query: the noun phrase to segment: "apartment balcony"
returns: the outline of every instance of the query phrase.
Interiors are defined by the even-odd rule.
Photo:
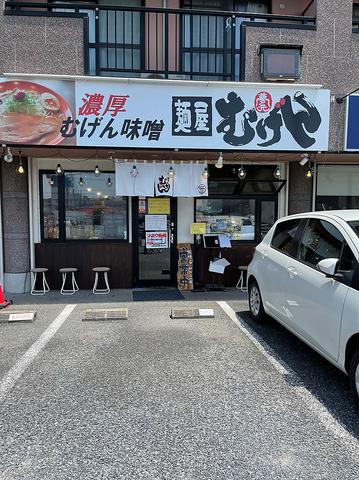
[[[83,18],[84,40],[85,44],[84,53],[85,73],[89,75],[124,77],[143,77],[200,80],[238,81],[242,79],[245,40],[242,27],[251,21],[257,27],[270,27],[315,28],[316,18],[308,15],[308,7],[299,15],[284,15],[242,12],[184,9],[167,9],[105,5],[74,0],[70,2],[36,2],[7,0],[5,4],[5,14],[9,15],[79,17]]]

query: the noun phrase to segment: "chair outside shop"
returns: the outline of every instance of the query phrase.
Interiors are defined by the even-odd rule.
[[[96,273],[95,274],[95,279],[93,289],[93,294],[109,294],[110,292],[110,288],[108,280],[108,273],[111,269],[108,267],[95,267],[91,270]],[[103,278],[105,285],[106,288],[98,288],[99,278],[99,274],[103,273]]]
[[[44,268],[38,267],[40,268],[32,268],[31,271],[33,275],[33,281],[30,294],[35,296],[38,295],[45,295],[48,291],[49,293],[50,289],[46,279],[46,273],[48,272],[48,268]],[[36,290],[36,284],[38,280],[37,276],[39,275],[37,274],[42,274],[42,278],[40,281],[40,283],[42,279],[42,288],[37,288]]]

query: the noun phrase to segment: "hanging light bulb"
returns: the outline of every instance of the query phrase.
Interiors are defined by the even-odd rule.
[[[52,176],[48,179],[48,183],[50,186],[54,185],[55,182],[54,181]]]
[[[108,187],[111,187],[112,186],[112,182],[110,177],[108,177],[107,184]]]
[[[173,179],[175,174],[174,170],[172,166],[171,165],[167,173],[168,177],[170,177],[170,179]]]
[[[83,177],[80,177],[79,181],[79,185],[82,186],[85,184],[84,179],[83,181]]]
[[[217,162],[215,163],[215,167],[219,169],[223,168],[223,155],[221,151],[219,154],[219,156]]]
[[[208,179],[209,178],[209,174],[208,167],[205,167],[203,171],[202,175],[204,179]]]
[[[277,165],[277,167],[275,169],[273,174],[275,179],[280,179],[281,175],[281,171],[279,165]]]
[[[9,147],[7,147],[7,152],[4,156],[4,158],[3,156],[5,162],[10,163],[13,161],[13,155],[11,151],[11,148]]]
[[[19,164],[16,170],[17,173],[22,175],[23,174],[25,173],[25,169],[22,162],[21,151],[20,149],[19,152]]]
[[[97,176],[101,175],[99,174],[101,173],[98,165],[96,165],[94,170],[94,174]]]
[[[130,174],[132,177],[136,177],[138,175],[138,171],[136,165],[133,165],[132,170],[131,168]]]
[[[58,163],[55,171],[56,175],[60,176],[64,173],[64,169],[60,163]]]
[[[246,176],[246,172],[242,165],[238,172],[238,176],[240,180],[244,180]]]
[[[309,167],[306,172],[306,177],[307,179],[311,179],[313,176],[313,172],[311,168]]]
[[[19,164],[16,171],[18,172],[16,173],[23,174],[25,173],[25,170],[21,160],[20,160]]]

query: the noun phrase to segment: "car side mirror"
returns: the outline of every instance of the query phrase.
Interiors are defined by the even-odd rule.
[[[332,277],[335,275],[336,269],[339,259],[337,258],[327,258],[322,260],[317,264],[317,266],[318,270],[325,274],[328,277]]]

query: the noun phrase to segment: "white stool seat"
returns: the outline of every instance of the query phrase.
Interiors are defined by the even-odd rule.
[[[31,295],[45,295],[50,289],[46,279],[46,272],[48,272],[48,268],[36,267],[35,267],[31,269],[34,278],[31,289]],[[37,276],[38,274],[42,274],[42,289],[36,289]]]
[[[110,293],[110,289],[108,281],[108,273],[111,269],[108,267],[96,267],[92,268],[92,271],[95,272],[95,277],[93,289],[93,294],[108,294]],[[103,273],[105,285],[107,287],[103,289],[98,289],[99,274],[100,274]]]
[[[108,267],[94,267],[92,270],[95,272],[109,272],[110,270],[110,268]]]
[[[238,270],[240,271],[240,276],[236,285],[236,288],[242,291],[243,292],[247,292],[247,274],[248,266],[238,266]]]
[[[62,275],[62,285],[60,293],[63,295],[72,295],[76,293],[79,289],[75,278],[75,274],[78,270],[78,268],[74,267],[64,267],[59,269],[59,271]],[[68,273],[71,274],[71,288],[66,289],[65,287]]]

